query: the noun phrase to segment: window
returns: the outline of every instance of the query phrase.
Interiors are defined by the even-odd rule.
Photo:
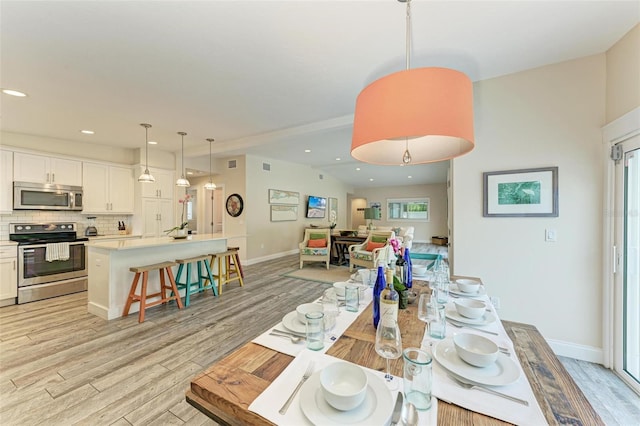
[[[430,198],[407,198],[405,199],[387,199],[387,220],[400,220],[404,221],[408,220],[425,221],[430,221],[430,215],[429,210],[430,202]]]

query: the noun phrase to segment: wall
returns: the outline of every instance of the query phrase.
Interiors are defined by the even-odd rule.
[[[105,162],[112,162],[122,164],[131,165],[135,164],[137,156],[135,150],[125,148],[113,147],[103,145],[77,142],[45,137],[6,132],[0,132],[0,145],[7,146],[16,147],[35,151],[46,154],[69,156],[76,158],[99,160]]]
[[[367,205],[371,202],[379,202],[382,204],[381,215],[382,220],[373,220],[373,226],[415,226],[414,242],[431,242],[431,237],[437,235],[447,235],[447,198],[446,183],[441,184],[421,185],[413,185],[390,187],[368,188],[358,188],[354,193],[355,196],[367,199]],[[430,222],[417,222],[387,221],[386,200],[393,198],[423,198],[426,197],[430,199]],[[363,212],[358,213],[363,217]]]
[[[470,154],[453,160],[452,170],[453,200],[453,236],[454,274],[482,277],[490,294],[501,299],[500,315],[503,319],[535,324],[558,354],[596,361],[602,360],[601,258],[603,187],[603,167],[601,157],[601,127],[605,121],[605,54],[600,54],[479,82],[474,85],[476,148]],[[539,167],[559,166],[559,218],[483,218],[482,172]],[[557,243],[544,242],[546,228],[557,230]]]
[[[306,166],[254,156],[246,156],[246,199],[251,201],[246,206],[243,214],[247,223],[248,245],[248,258],[254,262],[273,258],[286,253],[297,252],[298,245],[302,240],[305,227],[311,224],[322,226],[329,226],[328,213],[324,219],[305,219],[307,195],[338,198],[338,213],[337,228],[345,228],[347,211],[346,194],[349,188],[335,178]],[[268,197],[268,189],[276,189],[299,192],[300,196],[300,203],[298,207],[298,221],[270,222],[270,207]],[[263,170],[263,163],[270,164],[270,171]]]
[[[607,51],[606,55],[607,77],[606,118],[606,122],[609,123],[635,108],[640,106],[640,23],[631,30],[617,43]]]
[[[54,211],[16,211],[10,215],[0,215],[0,240],[9,240],[9,223],[35,223],[58,222],[75,222],[77,225],[77,232],[79,236],[84,235],[86,227],[90,225],[90,221],[86,218],[89,216],[76,212]],[[123,215],[95,215],[96,219],[94,223],[100,234],[111,235],[118,234],[118,221],[123,221],[128,229],[131,229],[131,216]]]

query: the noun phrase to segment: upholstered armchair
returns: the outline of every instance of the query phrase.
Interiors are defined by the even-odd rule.
[[[385,263],[389,257],[390,246],[388,240],[396,236],[393,231],[371,231],[365,241],[361,244],[357,244],[349,246],[350,268],[350,272],[354,270],[355,266],[362,266],[370,269],[376,267],[381,255]]]
[[[300,257],[300,269],[302,269],[304,262],[326,262],[326,268],[329,269],[330,258],[331,254],[331,236],[330,238],[331,229],[327,228],[325,229],[306,229],[304,239],[299,245]]]

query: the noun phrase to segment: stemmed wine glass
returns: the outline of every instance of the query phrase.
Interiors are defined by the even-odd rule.
[[[399,358],[402,353],[402,343],[400,331],[396,320],[392,318],[381,318],[376,333],[375,351],[381,356],[386,359],[386,371],[385,378],[387,386],[392,390],[397,389],[398,385],[397,380],[393,382],[393,377],[390,372],[390,360]]]

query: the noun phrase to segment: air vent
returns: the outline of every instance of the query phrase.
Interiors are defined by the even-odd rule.
[[[236,160],[229,160],[228,163],[228,167],[229,169],[233,169],[237,167],[236,162]]]
[[[264,171],[270,171],[271,169],[271,167],[269,163],[263,163],[262,167]]]

